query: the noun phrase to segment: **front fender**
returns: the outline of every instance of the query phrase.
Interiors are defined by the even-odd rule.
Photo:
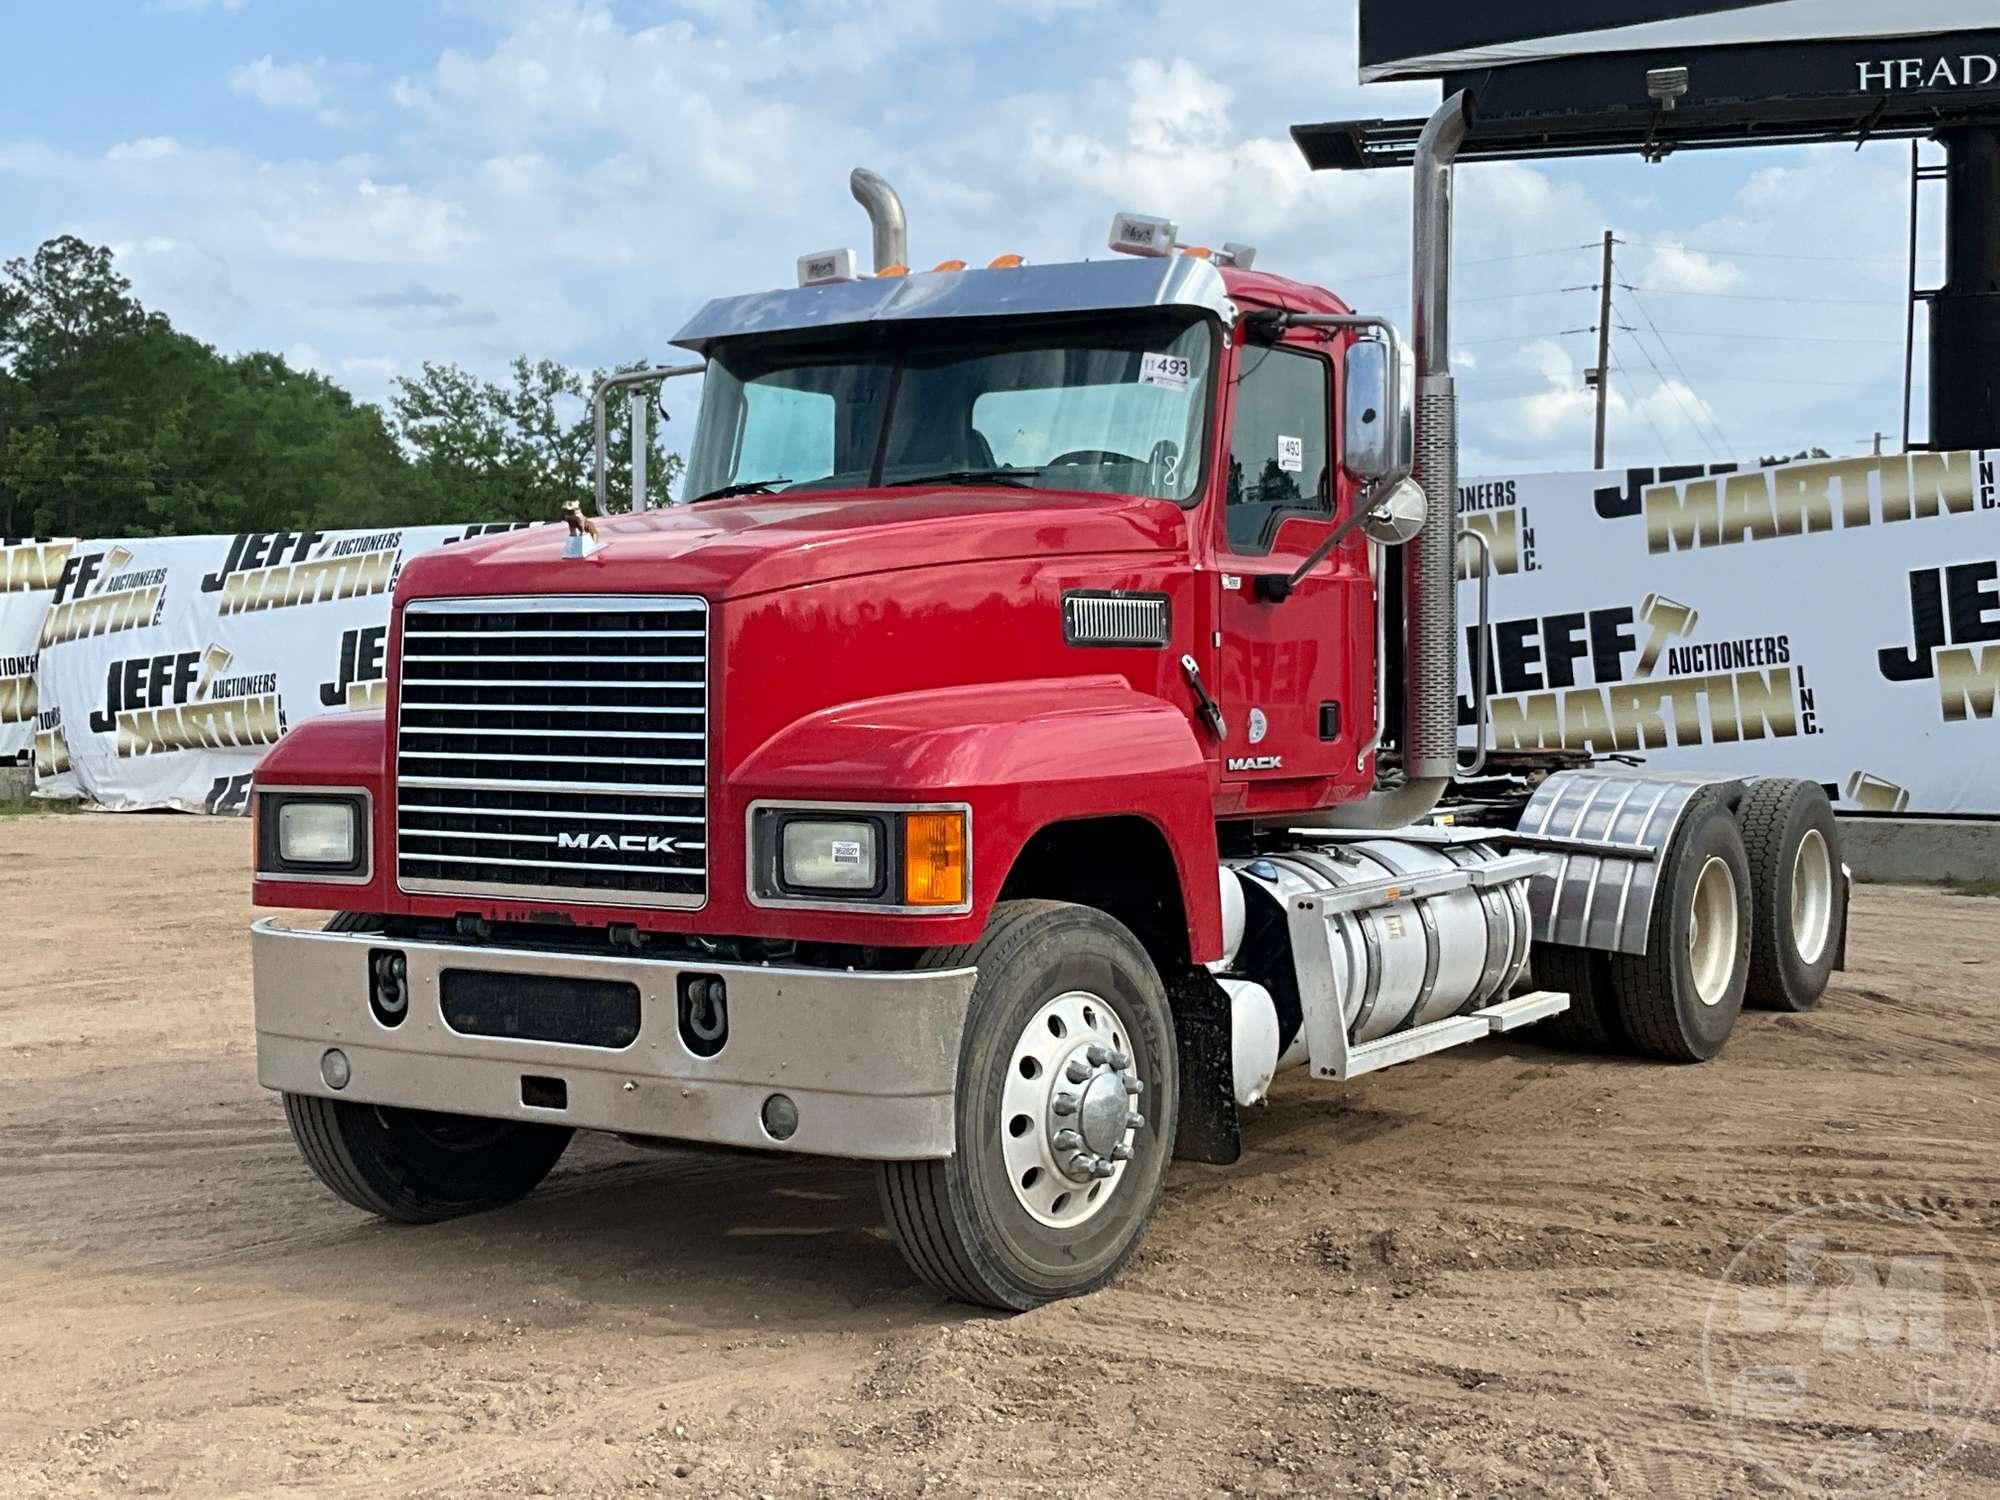
[[[289,730],[257,765],[253,790],[292,787],[359,789],[368,792],[373,821],[371,835],[376,881],[383,880],[384,851],[394,850],[393,817],[386,781],[388,758],[386,714],[379,709],[324,714]],[[253,874],[253,902],[261,906],[327,907],[330,889],[358,897],[361,888],[341,888],[260,878]]]
[[[743,797],[843,801],[965,801],[973,807],[973,930],[982,922],[1027,840],[1051,824],[1108,816],[1140,816],[1160,830],[1174,861],[1197,960],[1220,954],[1221,924],[1210,767],[1185,712],[1159,698],[1136,691],[1124,677],[1108,675],[934,689],[851,702],[804,717],[758,746],[730,775],[735,789]]]

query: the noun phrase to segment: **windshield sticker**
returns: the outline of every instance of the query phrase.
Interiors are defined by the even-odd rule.
[[[1139,383],[1183,392],[1188,388],[1192,373],[1192,362],[1190,358],[1171,354],[1147,353],[1142,356]]]
[[[1299,473],[1304,470],[1304,450],[1302,437],[1279,435],[1277,439],[1277,460],[1279,469],[1284,472]]]

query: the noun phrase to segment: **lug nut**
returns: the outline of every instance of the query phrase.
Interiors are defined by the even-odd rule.
[[[1121,1051],[1113,1051],[1108,1058],[1108,1066],[1117,1071],[1123,1071],[1131,1065],[1132,1057]]]
[[[1086,1151],[1079,1153],[1071,1159],[1068,1170],[1072,1176],[1088,1177],[1093,1176],[1099,1160],[1092,1154]]]
[[[1124,1078],[1124,1086],[1128,1095],[1135,1097],[1143,1093],[1144,1086],[1141,1080],[1128,1076]]]
[[[1126,1124],[1127,1130],[1137,1130],[1143,1128],[1146,1122],[1143,1114],[1134,1111],[1128,1113]]]
[[[1072,1058],[1065,1071],[1065,1075],[1070,1082],[1081,1085],[1091,1077],[1092,1065],[1081,1058]]]
[[[1101,1045],[1093,1044],[1086,1049],[1085,1055],[1092,1066],[1103,1066],[1109,1061],[1112,1055],[1109,1049]]]
[[[1094,1160],[1090,1173],[1092,1177],[1099,1180],[1107,1179],[1115,1175],[1116,1168],[1113,1162],[1100,1158]]]
[[[1073,1151],[1082,1147],[1082,1137],[1074,1129],[1065,1129],[1057,1132],[1053,1138],[1053,1147],[1059,1151]]]
[[[1113,1146],[1108,1154],[1113,1161],[1127,1161],[1132,1159],[1134,1153],[1129,1145],[1121,1142]]]
[[[1073,1115],[1077,1112],[1079,1105],[1077,1096],[1070,1094],[1058,1094],[1052,1099],[1051,1108],[1054,1114],[1064,1117]]]

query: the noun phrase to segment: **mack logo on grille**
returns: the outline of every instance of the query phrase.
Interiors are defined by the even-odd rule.
[[[674,852],[680,847],[674,838],[667,836],[636,834],[614,836],[606,833],[559,832],[557,838],[558,848],[569,849],[611,851],[630,853]]]

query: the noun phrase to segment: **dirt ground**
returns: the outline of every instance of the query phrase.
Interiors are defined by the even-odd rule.
[[[1850,1198],[1905,1212],[1871,1251],[1921,1253],[1931,1226],[1959,1250],[1943,1313],[1961,1334],[1980,1314],[1964,1274],[1999,1292],[2000,990],[1989,962],[2000,902],[1878,887],[1858,893],[1849,970],[1813,1015],[1747,1015],[1721,1061],[1689,1069],[1568,1056],[1524,1040],[1491,1041],[1336,1088],[1293,1074],[1247,1123],[1247,1157],[1233,1170],[1175,1164],[1162,1212],[1126,1276],[1101,1295],[1009,1319],[969,1312],[915,1287],[881,1228],[868,1172],[809,1160],[646,1150],[584,1136],[541,1192],[512,1210],[427,1230],[389,1228],[321,1190],[295,1155],[276,1100],[256,1086],[246,937],[248,828],[238,821],[93,815],[0,820],[0,1494],[1013,1495],[1753,1494],[1782,1492],[1804,1451],[1854,1441],[1892,1459],[1913,1493],[2000,1493],[2000,1422],[1930,1415],[1891,1382],[1818,1376],[1807,1405],[1744,1441],[1706,1394],[1703,1319],[1735,1252],[1784,1214]]]

